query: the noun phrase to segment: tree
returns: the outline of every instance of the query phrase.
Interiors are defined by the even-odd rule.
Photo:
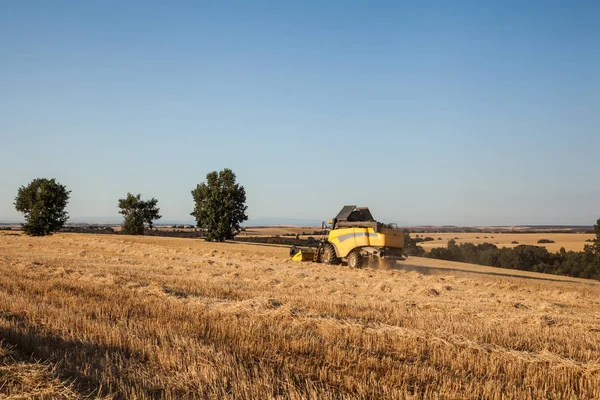
[[[585,247],[585,251],[593,254],[599,257],[600,257],[600,218],[599,218],[594,226],[594,232],[596,236],[593,240],[593,244],[591,245],[586,245]]]
[[[69,197],[71,192],[66,189],[66,186],[60,184],[54,179],[36,178],[27,186],[23,186],[19,188],[14,204],[17,211],[25,214],[26,223],[22,224],[22,228],[25,233],[31,236],[45,236],[57,231],[65,224],[69,217],[65,209],[68,203]]]
[[[146,226],[152,229],[153,225],[153,221],[162,218],[162,216],[158,214],[160,209],[156,207],[158,200],[154,198],[150,200],[145,201],[141,199],[141,194],[133,195],[131,193],[127,193],[127,197],[118,201],[119,213],[124,215],[124,222],[121,232],[125,234],[136,235],[143,235]]]
[[[190,214],[197,220],[197,226],[207,231],[206,239],[210,241],[221,241],[233,239],[241,230],[240,224],[248,219],[246,212],[246,195],[244,187],[236,183],[236,176],[231,169],[226,169],[219,172],[214,171],[207,174],[206,181],[200,184],[191,192],[195,203],[194,211]]]
[[[422,241],[411,238],[409,230],[404,230],[404,250],[407,256],[424,256],[425,254],[424,248],[416,244]],[[419,236],[418,234],[415,236]]]

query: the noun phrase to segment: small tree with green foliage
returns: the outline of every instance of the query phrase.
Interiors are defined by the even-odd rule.
[[[404,229],[404,251],[406,255],[411,256],[425,256],[425,250],[420,246],[417,243],[421,242],[421,240],[411,238],[409,230]],[[418,234],[415,236],[419,236]]]
[[[162,217],[159,213],[159,208],[156,207],[158,200],[154,198],[146,201],[141,199],[141,194],[133,195],[131,193],[127,193],[127,197],[118,201],[119,213],[124,216],[124,222],[121,232],[125,234],[134,235],[143,235],[145,227],[147,227],[152,230],[154,220],[158,220]]]
[[[33,236],[45,236],[57,231],[65,224],[69,217],[67,212],[65,211],[71,192],[66,189],[66,186],[60,184],[54,179],[36,178],[29,185],[20,187],[14,203],[15,207],[18,212],[24,213],[26,222],[22,227],[23,231],[28,235]]]
[[[221,241],[233,239],[241,230],[241,223],[247,220],[246,209],[247,211],[245,188],[236,182],[236,176],[231,169],[226,169],[219,172],[214,171],[207,174],[206,181],[200,184],[191,192],[195,203],[195,207],[191,215],[195,217],[198,227],[207,230],[206,239],[210,241]]]
[[[592,245],[586,245],[585,247],[585,251],[593,254],[599,257],[600,257],[600,220],[599,218],[594,226],[594,232],[596,236],[592,241]]]

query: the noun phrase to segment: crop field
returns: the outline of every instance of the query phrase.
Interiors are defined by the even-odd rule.
[[[203,398],[226,399],[335,399],[339,398],[444,399],[532,399],[547,398],[600,399],[600,284],[594,281],[416,258],[390,269],[367,268],[359,270],[288,261],[286,248],[245,244],[207,243],[200,240],[113,235],[59,234],[39,239],[0,231],[0,398],[79,398],[86,395],[108,399]]]
[[[520,244],[527,245],[536,245],[545,247],[551,252],[558,252],[562,246],[568,251],[583,251],[585,245],[590,243],[585,240],[591,240],[596,236],[592,234],[576,233],[548,233],[475,233],[423,233],[418,235],[421,237],[431,237],[436,240],[419,243],[426,251],[436,247],[446,247],[449,240],[454,239],[457,244],[468,243],[478,244],[485,243],[490,243],[494,244],[498,247],[514,247]],[[537,243],[541,239],[548,239],[555,243]],[[415,238],[415,233],[410,235]]]

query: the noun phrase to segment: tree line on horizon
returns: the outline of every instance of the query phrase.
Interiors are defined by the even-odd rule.
[[[245,188],[236,182],[236,176],[231,169],[226,168],[221,171],[212,171],[206,175],[206,181],[199,184],[191,192],[194,203],[194,208],[190,215],[195,217],[197,226],[206,231],[206,239],[210,241],[221,241],[233,239],[241,230],[241,223],[248,220]],[[29,236],[45,236],[60,230],[70,217],[66,211],[71,191],[54,179],[38,178],[26,185],[19,188],[14,204],[17,211],[24,214],[25,222],[22,226],[23,231]],[[119,213],[124,217],[121,233],[133,235],[143,235],[146,229],[152,229],[154,221],[163,217],[159,214],[158,199],[143,200],[140,194],[127,193],[126,197],[118,200]]]

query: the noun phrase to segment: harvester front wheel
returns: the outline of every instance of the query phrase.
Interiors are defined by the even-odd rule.
[[[359,251],[352,251],[348,256],[348,266],[352,268],[361,268],[363,264],[363,258]]]
[[[339,263],[339,259],[336,254],[335,250],[332,244],[330,243],[326,243],[323,248],[323,251],[321,257],[321,262],[327,264],[333,265],[337,265]]]

